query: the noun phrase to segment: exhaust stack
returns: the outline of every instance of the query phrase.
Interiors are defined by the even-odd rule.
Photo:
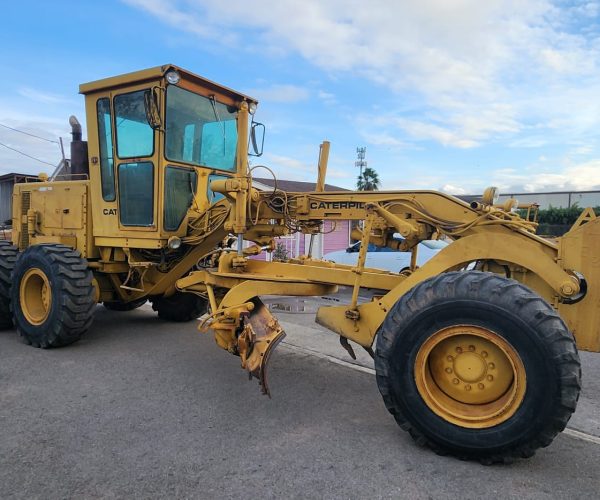
[[[69,119],[69,123],[71,126],[71,133],[72,137],[71,146],[71,152],[70,173],[72,179],[81,179],[84,177],[89,177],[88,146],[87,141],[82,141],[82,128],[80,123],[75,116],[71,115]]]

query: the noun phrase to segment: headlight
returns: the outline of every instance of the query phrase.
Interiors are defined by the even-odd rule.
[[[176,236],[171,236],[168,240],[167,245],[169,249],[173,250],[177,249],[181,246],[182,242],[180,238]]]
[[[485,189],[485,190],[482,197],[482,203],[486,205],[494,205],[498,200],[499,196],[499,192],[497,187],[489,187]]]
[[[257,103],[253,102],[250,102],[248,108],[250,114],[254,114],[256,111],[257,107]]]
[[[504,202],[503,206],[503,210],[507,212],[512,212],[517,210],[519,203],[517,199],[515,198],[509,198]]]
[[[168,83],[174,85],[178,84],[180,80],[180,76],[178,72],[174,70],[171,70],[166,73],[165,77]]]

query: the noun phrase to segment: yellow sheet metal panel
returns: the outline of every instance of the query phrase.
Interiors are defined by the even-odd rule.
[[[570,305],[562,303],[559,307],[559,312],[574,334],[579,349],[596,352],[600,352],[600,218],[596,218],[567,233],[560,241],[560,254],[561,264],[564,269],[577,271],[583,275],[587,283],[587,294],[580,302]]]
[[[97,254],[92,242],[91,218],[88,213],[88,207],[89,181],[54,181],[47,182],[20,184],[15,185],[13,205],[13,220],[18,222],[15,226],[15,239],[22,251],[30,245],[49,243],[55,243],[68,245],[79,250],[84,257],[91,258]]]
[[[37,187],[33,187],[32,191],[31,208],[39,212],[41,219],[40,221],[41,229],[48,228],[71,230],[83,229],[85,222],[83,215],[86,202],[87,186],[77,182],[70,182],[68,183],[54,183]]]

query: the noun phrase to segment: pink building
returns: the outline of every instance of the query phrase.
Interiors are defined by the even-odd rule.
[[[314,258],[322,258],[326,253],[347,248],[350,243],[350,221],[346,220],[342,221],[325,221],[323,229],[323,233],[315,236],[313,244],[313,250],[312,254]],[[307,253],[309,244],[310,236],[300,233],[296,233],[288,236],[277,238],[277,242],[283,244],[287,252],[288,258],[294,258]],[[315,190],[315,183],[310,182],[290,181],[278,179],[277,184],[278,189],[294,192],[307,192]],[[256,189],[268,191],[274,189],[274,181],[270,178],[253,178],[253,185]],[[346,189],[328,184],[325,184],[325,191],[346,191]],[[271,260],[272,256],[271,254],[264,253],[257,257],[261,259]]]

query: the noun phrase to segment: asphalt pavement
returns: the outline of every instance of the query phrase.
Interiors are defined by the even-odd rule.
[[[250,382],[239,366],[239,359],[218,348],[211,335],[198,334],[195,323],[177,324],[163,322],[147,307],[128,313],[111,312],[99,305],[95,325],[79,343],[61,349],[39,350],[20,343],[14,331],[0,332],[0,498],[283,498],[598,498],[600,487],[600,444],[566,434],[559,435],[551,446],[538,452],[533,458],[502,466],[487,466],[440,456],[418,446],[397,425],[385,409],[372,374],[311,355],[306,334],[321,334],[307,325],[308,313],[284,311],[282,321],[291,328],[288,337],[274,355],[269,375],[273,399],[261,395],[256,380]],[[597,407],[600,356],[582,353],[584,368],[584,397]],[[590,436],[599,419],[597,412],[584,419]],[[333,349],[333,344],[311,345],[317,351]]]

